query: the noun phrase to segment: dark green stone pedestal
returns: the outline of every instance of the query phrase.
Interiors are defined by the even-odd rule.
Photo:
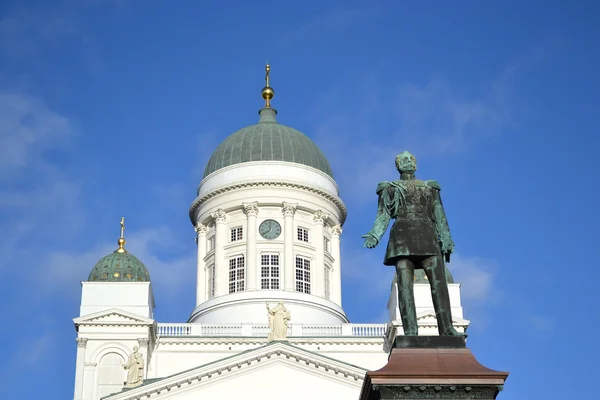
[[[437,349],[466,348],[466,340],[464,336],[405,336],[396,336],[393,348],[435,348]]]
[[[464,338],[431,336],[400,336],[396,338],[387,363],[381,370],[367,372],[359,400],[416,399],[471,399],[494,400],[502,389],[508,373],[491,370],[480,364],[466,346]]]

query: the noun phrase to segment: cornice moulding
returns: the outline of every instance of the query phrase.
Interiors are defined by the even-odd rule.
[[[264,364],[280,362],[303,369],[309,368],[311,373],[317,373],[327,378],[347,383],[357,387],[361,387],[365,374],[368,370],[299,348],[290,346],[282,341],[274,344],[241,353],[233,356],[169,376],[152,383],[107,397],[112,400],[139,399],[144,398],[167,391],[177,390],[193,384],[203,384],[213,379],[222,379],[232,372],[237,372],[244,368],[259,363]]]
[[[318,188],[303,184],[294,182],[276,181],[248,181],[216,188],[216,189],[202,196],[197,197],[193,202],[190,208],[189,217],[193,224],[196,224],[196,213],[200,206],[207,201],[219,195],[244,188],[259,187],[272,187],[293,188],[303,190],[320,195],[335,204],[340,212],[340,225],[343,225],[347,217],[347,210],[345,205],[340,198]]]

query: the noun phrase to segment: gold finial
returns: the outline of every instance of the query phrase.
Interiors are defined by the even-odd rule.
[[[124,217],[122,217],[120,223],[121,226],[120,237],[117,242],[119,246],[119,248],[114,252],[119,253],[127,253],[127,250],[125,250],[124,246],[126,243],[126,241],[124,237],[124,232],[125,226],[124,221]]]
[[[266,103],[265,104],[265,108],[270,108],[271,106],[270,101],[274,96],[274,91],[270,86],[270,65],[266,63],[265,71],[266,69],[266,75],[265,77],[266,85],[262,90],[262,96]]]

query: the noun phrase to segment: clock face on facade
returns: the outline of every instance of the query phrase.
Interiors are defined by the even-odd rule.
[[[271,219],[269,219],[262,222],[259,227],[259,232],[263,238],[270,240],[275,239],[281,234],[281,228],[280,224],[276,221]]]

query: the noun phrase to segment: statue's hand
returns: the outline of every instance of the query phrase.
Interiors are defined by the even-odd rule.
[[[446,262],[449,263],[450,261],[450,254],[453,252],[454,248],[454,244],[453,242],[450,238],[449,240],[445,240],[441,242],[441,247],[442,253]]]
[[[367,235],[360,236],[365,239],[364,243],[364,247],[369,248],[373,248],[377,246],[378,242],[378,240],[371,235],[367,234]]]
[[[450,240],[451,241],[446,241],[442,243],[442,252],[445,253],[452,253],[454,249],[454,243]]]

